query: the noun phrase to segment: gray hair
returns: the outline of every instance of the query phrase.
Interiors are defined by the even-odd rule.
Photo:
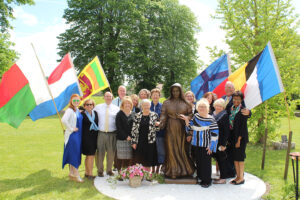
[[[151,105],[151,101],[148,99],[143,99],[141,102],[141,109],[142,107],[145,103],[149,103],[149,105]]]
[[[202,98],[197,102],[196,107],[197,111],[199,109],[197,108],[201,105],[205,105],[207,109],[207,113],[209,113],[209,110],[210,106],[208,100],[206,98]]]
[[[229,87],[229,86],[233,88],[234,89],[235,88],[233,83],[231,81],[227,81],[225,85],[225,87]]]
[[[216,100],[215,100],[213,104],[214,108],[216,105],[219,105],[223,107],[225,110],[226,105],[225,100],[221,98],[220,98]]]

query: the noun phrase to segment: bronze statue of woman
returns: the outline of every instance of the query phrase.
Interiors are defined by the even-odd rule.
[[[162,110],[160,120],[160,127],[166,130],[165,137],[165,147],[166,153],[165,157],[164,170],[165,175],[173,179],[180,177],[189,176],[193,175],[195,169],[192,161],[188,153],[188,148],[186,138],[185,125],[184,121],[180,118],[180,114],[187,116],[192,116],[192,108],[189,104],[185,99],[183,93],[181,85],[178,83],[176,83],[171,86],[170,91],[170,97],[164,102],[162,106]]]

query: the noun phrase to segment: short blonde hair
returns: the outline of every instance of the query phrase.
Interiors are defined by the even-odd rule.
[[[221,98],[220,98],[216,100],[215,100],[213,104],[213,107],[217,106],[215,105],[219,105],[222,106],[225,110],[226,105],[225,100]]]
[[[153,93],[158,93],[160,97],[161,95],[160,89],[156,88],[155,88],[151,90],[151,95],[152,97]]]
[[[194,100],[194,103],[196,101],[194,93],[191,91],[187,91],[184,96],[186,97],[189,93],[190,94],[193,96]]]
[[[199,109],[197,108],[201,105],[205,105],[207,109],[207,113],[209,113],[209,110],[210,106],[208,100],[206,98],[202,98],[197,102],[196,107],[197,111]]]
[[[84,107],[87,103],[89,100],[93,105],[94,108],[95,106],[95,101],[92,99],[86,99],[83,104]]]
[[[129,102],[131,105],[131,111],[133,107],[133,103],[131,97],[127,96],[124,96],[121,102],[120,109],[120,110],[124,111],[124,106],[125,102]]]

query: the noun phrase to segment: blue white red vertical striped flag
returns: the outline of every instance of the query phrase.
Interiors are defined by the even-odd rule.
[[[227,53],[219,58],[210,65],[198,76],[191,82],[191,90],[195,95],[196,99],[198,100],[207,92],[212,91],[223,81],[228,77],[229,73],[229,61]]]
[[[243,85],[245,98],[244,100],[246,106],[249,110],[253,108],[272,97],[284,91],[284,90],[277,63],[270,43],[269,41],[267,45],[261,55],[253,71],[247,81],[244,87]]]
[[[76,93],[82,96],[82,93],[78,81],[76,73],[74,69],[72,61],[69,53],[65,55],[61,62],[55,69],[51,74],[48,79],[48,84],[58,110],[60,111],[67,105],[72,94]],[[38,119],[42,118],[56,114],[56,110],[53,101],[49,93],[48,99],[34,108],[29,114],[32,120],[34,121]]]

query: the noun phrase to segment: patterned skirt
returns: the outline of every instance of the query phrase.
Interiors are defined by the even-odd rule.
[[[117,140],[117,158],[120,159],[132,159],[132,151],[131,142],[126,140]]]

